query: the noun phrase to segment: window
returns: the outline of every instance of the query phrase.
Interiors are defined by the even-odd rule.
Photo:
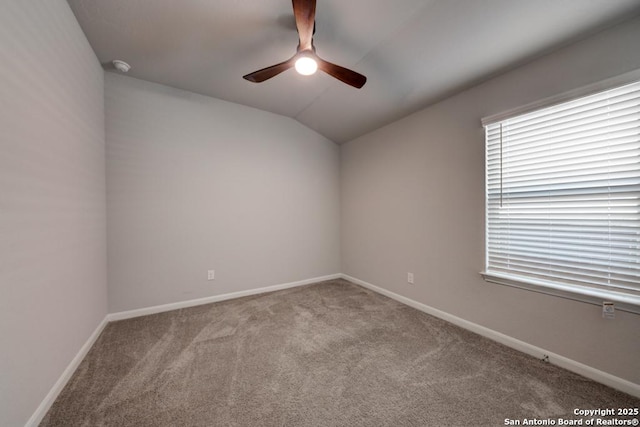
[[[486,124],[486,270],[482,273],[486,280],[523,287],[591,302],[614,301],[628,307],[630,311],[640,311],[640,81],[532,112]]]

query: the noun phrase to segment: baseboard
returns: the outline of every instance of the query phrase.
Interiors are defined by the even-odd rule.
[[[327,280],[331,280],[341,278],[343,274],[334,274],[330,275],[312,278],[298,281],[242,291],[195,299],[143,308],[107,314],[108,321],[122,320],[152,314],[206,304],[232,299],[253,295],[271,292],[310,284]]]
[[[636,397],[640,398],[640,385],[634,383],[560,355],[541,348],[493,330],[442,311],[372,284],[342,273],[342,278],[414,308],[449,322],[512,348],[540,359],[545,355],[549,355],[549,362],[553,364],[588,378]]]
[[[105,327],[111,321],[120,320],[221,301],[302,286],[328,280],[342,278],[407,305],[520,351],[538,358],[545,354],[548,355],[551,363],[636,397],[640,398],[640,385],[631,382],[530,344],[418,302],[351,276],[344,274],[334,274],[304,280],[214,296],[133,310],[107,314],[72,360],[26,424],[27,427],[35,427],[40,423],[55,400],[82,361]]]
[[[52,388],[24,426],[29,427],[36,427],[42,420],[54,402],[107,324],[112,321],[121,320],[167,311],[247,296],[281,290],[315,283],[327,280],[342,278],[342,274],[332,274],[308,279],[265,287],[197,299],[127,311],[107,314],[63,372]]]
[[[25,425],[27,427],[34,427],[38,426],[58,396],[78,367],[101,333],[108,323],[107,317],[105,317],[96,328],[63,372],[62,374]]]

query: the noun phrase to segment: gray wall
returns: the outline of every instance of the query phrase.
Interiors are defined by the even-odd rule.
[[[105,77],[107,157],[109,311],[115,312],[291,282],[340,272],[339,209],[339,146],[291,119],[239,105],[107,72]],[[207,282],[207,269],[216,269],[216,280]]]
[[[0,418],[1,426],[22,426],[34,412],[76,354],[107,313],[105,171],[103,71],[66,2],[62,0],[1,0],[0,5],[0,57],[5,61],[0,68]]]
[[[616,320],[603,320],[599,306],[591,305],[484,282],[478,273],[484,268],[484,136],[480,121],[482,117],[494,114],[629,71],[640,67],[640,19],[635,19],[519,68],[342,146],[341,165],[342,264],[344,273],[441,310],[634,382],[640,384],[640,316],[618,311]],[[415,274],[416,285],[406,284],[407,271]]]
[[[483,268],[483,135],[479,118],[640,67],[640,20],[632,21],[520,68],[352,142],[341,148],[292,120],[250,108],[112,74],[106,75],[106,97],[102,69],[64,0],[0,1],[0,57],[10,59],[0,70],[0,333],[0,425],[24,425],[107,312],[107,259],[110,278],[108,301],[112,312],[238,291],[330,274],[341,271],[429,305],[640,384],[640,316],[620,312],[614,321],[602,321],[598,307],[483,282],[477,273]],[[105,101],[108,168],[105,188]],[[206,269],[216,268],[216,281],[206,281]],[[405,284],[408,270],[416,274],[416,285]],[[105,190],[110,204],[106,213]]]

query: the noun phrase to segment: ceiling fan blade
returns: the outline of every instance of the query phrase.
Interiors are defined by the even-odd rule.
[[[242,77],[247,80],[255,83],[259,83],[267,80],[287,70],[295,65],[295,56],[288,60],[272,66],[267,67],[246,75]]]
[[[348,69],[326,61],[316,56],[316,59],[318,64],[318,68],[333,77],[347,84],[359,89],[364,86],[367,80],[365,76]]]
[[[299,44],[299,51],[309,50],[313,50],[312,40],[315,24],[315,18],[316,0],[292,0],[295,19],[300,41]]]

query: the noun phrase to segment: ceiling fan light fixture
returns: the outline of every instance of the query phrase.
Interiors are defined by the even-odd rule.
[[[317,71],[318,67],[317,61],[313,58],[305,55],[297,59],[295,63],[295,68],[298,73],[305,76],[314,74]]]
[[[298,73],[302,75],[310,75],[315,73],[318,69],[352,87],[359,89],[366,83],[367,79],[364,75],[324,60],[315,54],[315,47],[313,41],[313,37],[315,30],[315,20],[316,0],[292,0],[293,9],[298,33],[298,43],[296,54],[286,61],[264,68],[243,76],[244,79],[255,83],[260,83],[272,78],[289,69],[295,67]]]

